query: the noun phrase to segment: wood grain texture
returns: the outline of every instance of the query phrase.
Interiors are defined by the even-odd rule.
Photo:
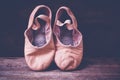
[[[4,57],[0,58],[0,80],[120,80],[120,59],[118,58],[84,58],[82,64],[78,67],[79,68],[73,71],[69,71],[65,72],[58,69],[54,63],[45,71],[40,71],[36,72],[29,69],[26,63],[24,58],[22,57],[5,57],[3,58]]]

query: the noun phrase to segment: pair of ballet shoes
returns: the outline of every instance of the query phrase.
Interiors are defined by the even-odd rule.
[[[60,7],[57,12],[56,15],[53,27],[53,30],[51,26],[52,13],[49,7],[44,5],[39,5],[33,10],[30,16],[28,26],[24,33],[25,39],[24,53],[26,62],[30,69],[38,71],[41,71],[47,69],[50,65],[53,60],[54,60],[57,66],[62,70],[73,70],[77,68],[80,64],[82,60],[83,54],[83,43],[82,36],[81,32],[77,29],[77,21],[75,17],[69,8],[64,6]],[[44,26],[44,31],[45,29],[44,36],[45,34],[45,39],[42,40],[43,44],[39,46],[34,45],[32,44],[33,42],[34,37],[33,36],[33,31],[36,31],[40,29],[42,24],[38,22],[38,19],[41,19],[46,22]],[[66,25],[66,26],[68,30],[72,30],[72,39],[73,43],[71,44],[65,44],[61,41],[60,36],[61,30],[60,32],[60,27],[64,25]],[[63,22],[59,20],[61,14],[64,9],[70,17],[72,19],[70,20],[71,19],[66,20]],[[45,14],[41,14],[37,16],[36,15],[37,12],[41,10],[41,9],[45,9]],[[53,34],[55,37],[55,39],[53,39]]]

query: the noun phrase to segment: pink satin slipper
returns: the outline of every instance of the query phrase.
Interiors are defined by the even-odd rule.
[[[51,26],[51,20],[52,14],[50,8],[44,5],[40,5],[36,7],[32,12],[29,19],[28,27],[25,31],[24,33],[25,37],[25,45],[24,50],[26,63],[28,64],[29,68],[31,68],[33,70],[44,70],[49,67],[50,63],[54,60],[53,59],[55,52],[55,50],[53,38]]]
[[[73,70],[77,68],[80,64],[83,56],[83,45],[82,36],[81,32],[77,29],[78,25],[77,26],[77,21],[75,17],[71,11],[68,7],[62,6],[64,7],[60,7],[57,12],[56,15],[54,24],[53,29],[54,34],[56,38],[55,41],[56,49],[55,58],[55,62],[57,65],[61,70]]]

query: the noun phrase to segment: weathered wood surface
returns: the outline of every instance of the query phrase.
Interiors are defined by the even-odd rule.
[[[22,57],[18,58],[12,57],[11,58],[5,57],[7,58],[3,57],[5,58],[0,58],[0,80],[120,80],[120,58],[84,58],[82,63],[78,69],[77,70],[65,72],[60,70],[56,67],[54,63],[51,65],[49,69],[45,71],[37,72],[30,70],[26,64],[24,58]]]

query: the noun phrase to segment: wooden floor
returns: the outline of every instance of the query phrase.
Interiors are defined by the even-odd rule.
[[[24,58],[22,57],[18,58],[14,57],[1,57],[0,60],[0,80],[120,80],[120,58],[84,58],[82,63],[78,69],[77,70],[65,72],[60,70],[56,67],[54,63],[50,66],[48,70],[40,72],[36,72],[29,69],[25,62]]]

